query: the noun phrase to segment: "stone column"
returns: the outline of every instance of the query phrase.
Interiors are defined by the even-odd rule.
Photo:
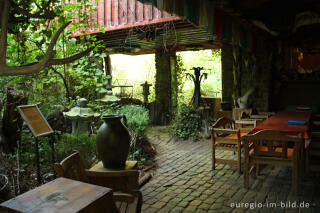
[[[163,50],[157,50],[155,54],[156,66],[156,75],[155,90],[155,94],[156,98],[154,106],[152,110],[153,118],[153,122],[156,124],[168,124],[170,119],[170,115],[172,106],[172,69],[171,65],[173,60],[171,56],[175,56],[175,52],[167,52]]]
[[[233,81],[234,81],[233,74],[233,55],[232,53],[233,49],[231,45],[224,44],[221,50],[221,55],[222,75],[222,101],[227,102],[231,102],[229,103],[233,104],[233,98],[232,96],[234,88]]]
[[[111,77],[108,81],[108,85],[106,86],[111,87],[112,83],[112,72],[111,63],[111,59],[109,55],[108,54],[105,58],[104,56],[104,65],[105,75],[110,75]]]
[[[177,60],[175,52],[171,54],[170,60],[171,78],[171,84],[172,94],[171,98],[172,104],[172,109],[176,109],[178,104],[178,84],[177,79],[176,64],[177,64],[176,60]]]

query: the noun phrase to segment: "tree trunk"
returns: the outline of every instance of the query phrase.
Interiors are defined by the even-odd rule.
[[[17,142],[21,140],[21,132],[23,121],[18,111],[17,106],[23,105],[27,104],[27,97],[26,97],[20,92],[19,92],[13,88],[8,87],[7,90],[6,94],[7,98],[6,97],[6,102],[4,105],[4,115],[2,121],[2,130],[3,136],[2,140],[3,150],[7,153],[11,152],[12,154],[17,146]]]

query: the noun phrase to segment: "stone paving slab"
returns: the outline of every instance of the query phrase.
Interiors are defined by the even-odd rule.
[[[169,135],[166,127],[150,127],[147,132],[148,140],[156,147],[157,153],[156,159],[157,167],[154,177],[141,189],[144,201],[142,211],[147,213],[164,212],[215,212],[219,213],[228,212],[281,212],[285,213],[294,212],[303,212],[320,213],[320,174],[314,173],[303,178],[300,184],[300,193],[295,197],[291,192],[291,168],[287,167],[283,167],[261,166],[261,174],[256,178],[250,176],[250,189],[248,190],[243,187],[243,174],[238,174],[236,167],[222,164],[218,164],[214,173],[211,168],[211,149],[210,140],[204,139],[196,142],[187,140],[186,141],[176,140]],[[234,152],[218,150],[217,155],[223,156],[231,159],[235,157]],[[305,206],[309,204],[310,208],[289,208],[289,206],[301,204]]]

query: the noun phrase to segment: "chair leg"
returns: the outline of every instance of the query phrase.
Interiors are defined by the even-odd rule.
[[[249,158],[248,160],[247,156],[245,156],[244,167],[244,187],[248,189],[249,189],[249,166],[250,168],[249,162]]]
[[[310,151],[309,147],[307,147],[306,152],[306,173],[307,175],[310,171]]]
[[[299,163],[300,161],[300,166],[299,166],[300,168],[298,172],[301,177],[305,176],[304,175],[305,169],[305,150],[303,146],[301,149],[301,155],[300,159]]]
[[[211,136],[211,145],[212,159],[212,170],[215,170],[215,142],[213,136]]]
[[[259,176],[260,166],[257,162],[255,165],[256,171],[256,177],[258,177]]]
[[[238,151],[237,155],[238,154],[237,158],[238,158],[237,164],[238,168],[238,173],[241,174],[241,148],[239,145],[238,148],[237,153]]]
[[[298,181],[299,183],[298,179],[299,179],[298,169],[297,165],[293,165],[292,168],[292,189],[294,194],[297,194],[298,190]]]

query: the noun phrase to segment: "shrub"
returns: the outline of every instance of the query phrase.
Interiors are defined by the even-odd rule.
[[[127,120],[127,127],[129,131],[131,138],[129,155],[129,159],[132,160],[139,160],[143,161],[144,160],[142,156],[143,156],[144,151],[143,150],[144,145],[146,145],[144,142],[145,132],[148,124],[149,118],[149,113],[147,109],[145,107],[136,105],[124,105],[118,110],[118,114],[122,114],[126,116]]]
[[[79,151],[80,154],[83,159],[86,163],[92,164],[93,162],[96,158],[97,153],[96,152],[96,135],[92,135],[90,136],[86,133],[78,135],[67,134],[63,134],[59,139],[58,137],[57,142],[55,147],[56,157],[56,161],[59,162],[69,155],[75,150]]]
[[[149,113],[147,109],[145,107],[136,105],[124,105],[119,109],[118,113],[121,114],[125,115],[127,119],[127,128],[132,132],[134,132],[137,138],[141,138],[145,135],[145,131],[147,127],[149,120]]]
[[[170,128],[170,133],[175,136],[183,139],[187,139],[192,136],[193,140],[198,140],[200,135],[201,126],[201,122],[200,117],[198,110],[193,107],[194,106],[189,106],[185,104],[182,104],[179,108],[178,114],[176,116],[172,122]]]

